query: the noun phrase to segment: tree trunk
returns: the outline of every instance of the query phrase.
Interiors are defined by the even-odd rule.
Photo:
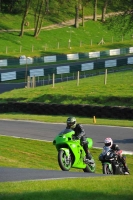
[[[84,6],[82,6],[82,25],[84,28]]]
[[[105,22],[105,16],[108,4],[108,0],[105,0],[104,6],[102,12],[102,17],[101,21],[104,22]]]
[[[99,0],[95,0],[94,3],[94,9],[93,20],[96,21],[97,21],[97,1]]]
[[[25,8],[23,18],[21,24],[21,30],[19,36],[22,37],[24,32],[24,26],[26,18],[26,17],[28,14],[29,9],[31,0],[25,0]]]
[[[38,29],[36,33],[36,38],[40,33],[43,21],[43,18],[41,18],[41,20],[39,24]]]
[[[0,12],[2,12],[2,0],[0,0]]]
[[[42,25],[43,20],[43,16],[42,12],[43,8],[44,0],[42,0],[39,6],[39,0],[38,3],[39,11],[38,12],[38,16],[36,20],[35,21],[35,26],[34,37],[37,37],[39,35]],[[37,17],[37,12],[36,15]]]
[[[78,28],[79,28],[79,21],[78,23],[79,15],[79,7],[78,2],[75,6],[75,27]]]
[[[46,3],[45,10],[45,14],[49,13],[49,0],[45,0],[45,5]]]

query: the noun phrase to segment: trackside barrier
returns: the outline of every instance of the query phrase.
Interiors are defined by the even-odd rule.
[[[85,59],[99,58],[115,56],[124,55],[132,54],[133,52],[133,47],[131,47],[127,48],[113,49],[104,51],[90,52],[83,53],[67,54],[54,55],[48,56],[38,57],[30,58],[32,57],[27,57],[24,55],[20,56],[20,58],[4,59],[0,59],[0,67],[2,66],[6,67],[7,66],[24,65],[37,64],[37,65],[41,64],[42,65],[44,63],[48,63],[66,61],[76,60]]]
[[[122,119],[133,119],[133,108],[121,107],[101,106],[81,105],[82,104],[77,105],[69,104],[70,105],[56,104],[51,104],[39,103],[15,102],[8,102],[4,103],[0,103],[0,113],[8,113],[15,112],[31,114],[48,115],[48,114],[53,115],[70,115],[83,116],[93,118],[93,116],[96,116],[98,118],[103,118]]]
[[[35,76],[36,77],[43,77],[48,75],[59,74],[73,73],[79,71],[85,72],[86,71],[103,69],[107,68],[124,66],[131,65],[133,65],[133,56],[126,56],[128,57],[103,59],[87,61],[83,63],[80,64],[74,63],[70,65],[69,64],[52,66],[39,68],[37,67],[33,69],[28,69],[26,64],[25,71],[21,71],[3,72],[1,70],[0,77],[0,82],[11,80],[20,79],[25,79],[25,77],[26,75],[31,77]]]

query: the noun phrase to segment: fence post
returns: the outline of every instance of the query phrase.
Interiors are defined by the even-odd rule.
[[[92,45],[92,38],[91,40],[91,47]]]
[[[33,88],[36,87],[36,80],[34,75],[32,79],[33,81]]]
[[[107,82],[107,69],[105,69],[105,73],[104,82],[105,86]]]
[[[58,50],[59,48],[59,41],[58,43]]]
[[[71,40],[69,38],[68,43],[68,48],[71,49]]]
[[[77,77],[77,86],[79,86],[79,72],[78,70]]]
[[[20,54],[22,50],[22,46],[20,46]]]
[[[55,78],[55,74],[53,72],[53,87],[54,89]]]
[[[28,76],[27,79],[27,88],[30,88],[30,76]]]
[[[113,35],[112,37],[112,44],[113,42]]]
[[[6,45],[6,55],[8,51],[8,47]]]

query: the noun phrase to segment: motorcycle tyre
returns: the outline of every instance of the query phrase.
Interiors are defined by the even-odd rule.
[[[114,173],[109,170],[109,165],[108,164],[104,164],[103,167],[103,174],[112,174]]]
[[[95,167],[96,169],[95,165],[93,168],[91,165],[87,164],[86,166],[87,167],[83,169],[84,172],[89,173],[95,173]]]
[[[58,161],[60,168],[64,171],[69,171],[71,167],[72,164],[70,160],[70,162],[68,166],[67,167],[65,163],[63,163],[63,159],[65,162],[65,155],[66,157],[65,151],[61,150],[59,150],[58,155]]]

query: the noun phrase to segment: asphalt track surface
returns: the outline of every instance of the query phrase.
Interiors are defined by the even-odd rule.
[[[65,124],[47,123],[30,121],[14,120],[0,120],[0,134],[2,135],[13,136],[23,138],[27,138],[41,140],[53,141],[54,137],[63,129],[65,128]],[[57,179],[68,178],[87,177],[91,177],[104,176],[106,175],[100,174],[91,173],[77,172],[70,172],[50,170],[31,169],[11,168],[6,168],[0,167],[0,182],[14,181],[37,180],[42,180]],[[112,137],[115,143],[116,142],[121,148],[121,149],[133,155],[133,128],[111,127],[107,126],[89,125],[84,125],[84,128],[86,132],[86,136],[92,138],[94,142],[94,147],[102,148],[103,146],[103,142],[106,137]]]

